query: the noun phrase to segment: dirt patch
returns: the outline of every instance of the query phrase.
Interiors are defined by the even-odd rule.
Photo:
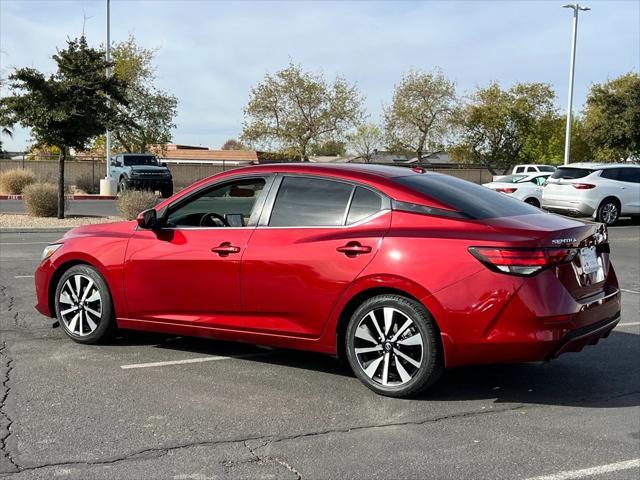
[[[121,221],[123,219],[114,216],[106,217],[69,216],[69,217],[61,220],[54,218],[32,217],[25,214],[0,214],[0,229],[9,228],[27,228],[31,229],[44,228],[61,228],[74,227],[83,225]]]

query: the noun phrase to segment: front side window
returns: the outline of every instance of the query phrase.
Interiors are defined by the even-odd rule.
[[[167,227],[240,227],[249,225],[252,214],[257,200],[265,186],[265,181],[262,177],[253,179],[246,179],[215,186],[196,195],[174,209],[170,209],[167,219]]]
[[[272,209],[269,226],[290,226],[294,227],[313,226],[339,226],[344,224],[345,214],[354,186],[345,183],[315,178],[297,177],[285,177],[282,181]]]

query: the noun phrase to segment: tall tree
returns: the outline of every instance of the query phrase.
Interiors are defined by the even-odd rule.
[[[48,77],[33,68],[16,69],[9,77],[12,95],[2,98],[2,110],[6,112],[11,123],[18,123],[26,127],[30,127],[35,141],[40,144],[56,146],[60,149],[58,188],[58,218],[64,218],[64,163],[69,149],[84,149],[92,139],[108,128],[116,128],[121,107],[127,104],[126,93],[126,83],[116,76],[107,78],[106,73],[107,64],[103,52],[88,46],[85,37],[67,41],[67,49],[58,51],[53,57],[57,65],[56,73]]]
[[[519,83],[507,90],[503,90],[496,81],[484,88],[480,88],[471,96],[470,100],[458,113],[457,118],[460,134],[457,143],[451,150],[455,159],[477,162],[487,167],[494,174],[498,171],[505,172],[516,163],[526,163],[533,160],[524,148],[531,136],[538,132],[543,122],[550,121],[557,113],[554,104],[555,95],[550,85],[539,83]]]
[[[597,159],[608,161],[619,161],[631,157],[640,159],[640,74],[632,72],[604,83],[593,85],[588,96],[584,113],[586,135],[593,149]]]
[[[419,160],[427,150],[441,144],[447,132],[457,100],[454,83],[446,78],[440,70],[430,72],[412,71],[405,75],[395,88],[391,105],[384,109],[384,127],[386,140],[390,147],[402,151],[414,152]]]
[[[177,113],[178,102],[176,97],[155,87],[156,72],[153,64],[157,50],[142,47],[138,45],[134,36],[130,35],[128,39],[122,42],[114,44],[112,48],[112,56],[114,63],[113,74],[128,85],[127,95],[128,105],[120,111],[119,127],[113,131],[114,151],[124,151],[130,153],[147,151],[151,145],[159,145],[163,148],[171,139],[171,132],[175,127],[174,119]],[[104,145],[104,139],[100,138],[93,144],[93,150],[98,150],[100,145]]]
[[[365,123],[358,126],[354,133],[350,134],[348,138],[351,151],[369,163],[375,153],[380,147],[382,145],[383,135],[381,128],[375,124],[369,123]]]
[[[251,90],[249,101],[244,111],[245,119],[243,126],[242,139],[247,142],[274,148],[279,151],[301,156],[307,162],[311,145],[324,143],[329,140],[340,141],[348,129],[357,123],[362,115],[362,99],[357,89],[339,76],[331,85],[325,81],[322,75],[303,71],[299,65],[290,64],[288,67],[273,74],[266,75],[262,82]]]

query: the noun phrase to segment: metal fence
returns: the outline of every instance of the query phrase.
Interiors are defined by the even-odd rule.
[[[251,164],[234,161],[219,161],[215,163],[192,162],[185,160],[162,159],[171,171],[174,179],[174,187],[176,191],[183,188],[203,178],[228,170]],[[68,158],[65,162],[65,185],[90,184],[94,192],[98,192],[100,179],[105,177],[106,167],[104,157],[90,156],[77,156]],[[58,175],[58,156],[50,155],[4,154],[0,155],[0,172],[15,168],[26,168],[31,170],[39,181],[55,182]],[[486,168],[475,166],[463,166],[459,165],[445,168],[423,165],[426,170],[450,175],[480,184],[490,182],[492,176]],[[411,168],[413,165],[395,165],[404,168]]]

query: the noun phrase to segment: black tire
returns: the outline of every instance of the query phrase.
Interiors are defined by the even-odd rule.
[[[128,190],[128,183],[126,179],[124,177],[120,179],[118,185],[118,190],[117,188],[118,193],[122,193]]]
[[[173,185],[169,185],[171,186],[166,186],[161,189],[160,194],[161,192],[161,197],[166,199],[167,198],[171,197],[173,194]]]
[[[620,204],[617,199],[613,198],[605,198],[601,203],[598,208],[596,218],[598,221],[607,225],[612,225],[619,219],[620,215]]]
[[[88,344],[104,343],[114,337],[116,329],[115,315],[111,296],[108,286],[100,273],[94,268],[88,265],[75,265],[63,273],[56,287],[55,298],[55,311],[60,325],[67,336],[77,343]],[[80,277],[80,287],[75,289],[77,277]],[[91,301],[97,291],[99,299]],[[77,291],[80,291],[82,298],[78,298]],[[78,316],[74,319],[76,312],[78,312]],[[83,286],[88,292],[84,293]],[[72,312],[64,314],[70,310]],[[76,310],[72,310],[75,306]]]
[[[419,302],[400,295],[384,294],[368,299],[354,312],[348,324],[345,339],[345,349],[349,363],[354,373],[368,388],[379,394],[392,397],[409,397],[415,395],[433,385],[440,377],[444,369],[444,365],[439,332],[430,314]],[[388,308],[393,310],[388,332],[381,331],[387,338],[380,342],[379,335],[367,325],[371,320],[370,313],[379,321],[380,311],[385,316]],[[380,343],[373,348],[382,347],[382,350],[368,353],[356,353],[356,348],[373,346],[376,341]],[[408,338],[415,338],[419,333],[421,345],[409,345]],[[416,367],[404,360],[408,355],[420,366]],[[413,323],[403,331],[402,327],[409,319]],[[387,375],[387,385],[384,384],[385,364]],[[420,348],[420,360],[416,361],[418,348]],[[367,331],[373,339],[363,340],[367,335]],[[393,341],[393,337],[399,335],[397,331],[401,331],[400,337]],[[383,322],[381,329],[387,329]],[[399,342],[408,342],[401,346]],[[364,371],[368,369],[371,376]],[[380,379],[376,378],[378,371]]]
[[[533,198],[528,198],[525,200],[525,204],[526,203],[533,206],[537,208],[540,208],[540,203],[537,199],[532,197]]]

